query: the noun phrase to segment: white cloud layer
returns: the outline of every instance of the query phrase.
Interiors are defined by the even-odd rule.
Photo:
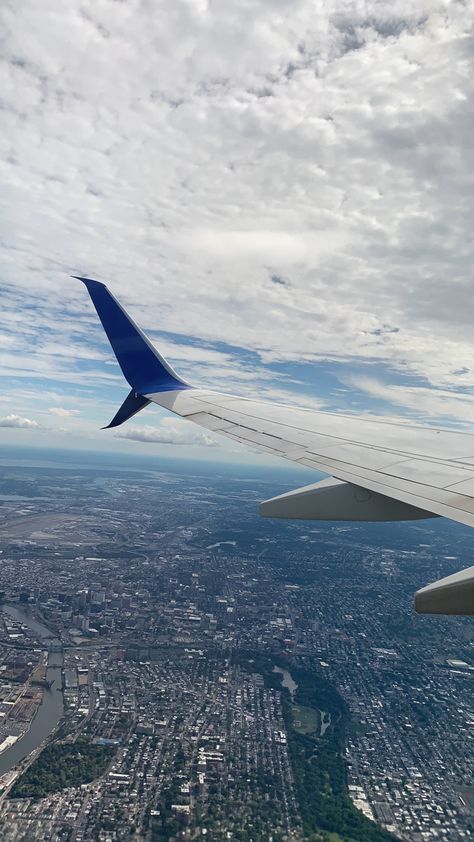
[[[0,427],[5,428],[30,429],[28,430],[39,428],[40,426],[36,421],[23,417],[14,414],[10,414],[0,419]]]
[[[472,426],[474,415],[474,394],[456,394],[448,390],[435,389],[412,386],[404,386],[388,385],[370,377],[351,377],[347,381],[372,397],[383,400],[392,405],[403,407],[411,411],[412,415],[427,421],[441,419],[456,421]]]
[[[82,287],[66,277],[72,271],[106,279],[144,327],[255,350],[262,362],[328,359],[337,362],[377,360],[404,374],[420,376],[441,392],[474,390],[472,347],[474,164],[472,97],[474,93],[473,4],[440,0],[380,2],[376,0],[249,0],[219,4],[205,0],[164,2],[72,0],[67,3],[4,0],[1,11],[4,40],[0,65],[2,130],[0,134],[2,319],[5,336],[0,342],[1,371],[27,379],[46,377],[69,383],[120,383],[118,369],[103,372],[104,351],[96,349],[97,323]],[[216,382],[245,393],[266,379],[263,365],[235,371],[228,355],[209,352],[203,373],[217,373]],[[412,408],[418,399],[391,391],[385,399]],[[451,404],[465,417],[467,398]],[[190,368],[201,352],[191,349]],[[275,388],[284,395],[286,382],[278,381]],[[77,361],[89,366],[86,378]]]
[[[189,429],[187,425],[183,428],[177,422],[176,424],[170,423],[161,428],[152,427],[147,425],[143,426],[128,426],[117,432],[115,436],[119,438],[148,443],[153,443],[177,445],[195,445],[209,447],[216,447],[217,443],[212,437],[204,433],[199,430]]]
[[[63,418],[68,417],[72,417],[79,414],[80,411],[76,409],[60,407],[50,407],[49,412],[55,416]]]

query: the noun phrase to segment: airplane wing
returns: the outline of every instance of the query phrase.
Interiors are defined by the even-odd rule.
[[[459,431],[434,429],[411,424],[315,411],[253,400],[194,387],[179,377],[134,323],[103,283],[80,277],[87,288],[131,391],[109,426],[117,426],[152,402],[208,430],[263,451],[329,474],[330,478],[263,502],[260,509],[262,516],[318,520],[402,520],[442,516],[474,527],[474,435]],[[429,586],[415,594],[415,607],[419,612],[474,614],[474,567]]]

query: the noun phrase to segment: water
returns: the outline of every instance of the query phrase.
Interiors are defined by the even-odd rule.
[[[64,708],[61,669],[63,665],[63,652],[51,652],[48,659],[47,680],[53,682],[51,689],[43,691],[43,700],[27,733],[12,746],[0,754],[0,774],[10,771],[16,764],[41,744],[57,725],[63,713]],[[14,620],[22,623],[32,629],[36,635],[47,643],[59,644],[59,640],[55,639],[50,630],[35,620],[27,613],[13,606],[3,606],[2,611]]]
[[[292,701],[294,701],[295,694],[298,686],[294,680],[291,675],[287,670],[274,665],[273,672],[281,673],[283,677],[282,682],[282,686],[288,689]]]
[[[331,713],[321,710],[320,711],[321,717],[320,736],[322,737],[331,724]]]
[[[211,545],[207,546],[206,549],[212,549],[227,545],[231,546],[236,547],[237,542],[235,541],[227,540],[225,541],[220,541]]]

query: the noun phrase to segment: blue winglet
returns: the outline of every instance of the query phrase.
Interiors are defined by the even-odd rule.
[[[190,388],[189,384],[182,380],[151,344],[147,338],[122,307],[117,300],[103,283],[90,279],[77,276],[72,276],[85,284],[104,329],[124,375],[136,395],[145,395],[160,391],[179,390]]]
[[[120,425],[132,417],[152,401],[141,395],[137,395],[133,389],[132,389],[113,418],[111,422],[101,429],[109,429]]]

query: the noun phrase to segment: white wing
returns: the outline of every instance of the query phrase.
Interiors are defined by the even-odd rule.
[[[180,378],[159,354],[102,283],[81,278],[86,285],[123,372],[133,389],[109,426],[121,424],[151,401],[209,430],[263,451],[327,473],[335,479],[323,481],[262,503],[261,512],[264,516],[312,519],[363,520],[396,520],[440,516],[474,526],[474,435],[450,430],[440,430],[402,423],[321,412],[246,399],[192,387]],[[417,610],[437,613],[474,613],[474,568],[422,589],[415,597]]]
[[[340,414],[317,412],[295,407],[287,407],[195,389],[190,390],[147,394],[150,400],[205,428],[261,450],[322,471],[339,479],[421,510],[425,516],[441,515],[474,527],[474,436],[467,433],[427,428],[379,420],[366,419]],[[370,499],[362,500],[360,516],[349,519],[370,519]],[[343,517],[334,512],[335,519],[348,519]],[[367,517],[363,517],[364,504],[367,508]]]

